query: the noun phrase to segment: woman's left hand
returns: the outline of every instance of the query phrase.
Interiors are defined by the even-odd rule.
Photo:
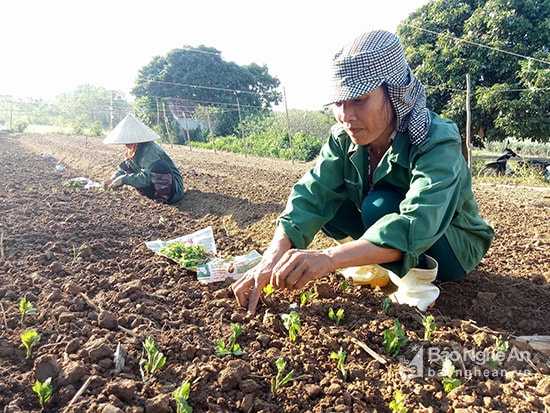
[[[335,270],[333,261],[326,251],[320,250],[307,250],[291,249],[286,252],[277,263],[273,269],[270,282],[276,288],[299,289],[304,287],[310,281],[320,278],[330,272]]]

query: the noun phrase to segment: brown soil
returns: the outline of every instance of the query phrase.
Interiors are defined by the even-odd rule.
[[[99,181],[108,177],[122,156],[120,147],[103,145],[100,138],[2,134],[0,138],[0,412],[38,412],[42,408],[31,386],[52,376],[53,396],[45,412],[176,412],[173,391],[186,379],[192,383],[189,400],[194,412],[387,412],[397,389],[405,395],[405,407],[411,412],[478,411],[541,412],[550,410],[550,360],[546,355],[517,340],[517,336],[550,334],[550,190],[475,184],[481,215],[496,227],[495,243],[476,270],[462,281],[440,284],[441,294],[435,306],[427,311],[435,317],[436,328],[431,341],[425,340],[421,314],[411,307],[393,305],[383,311],[383,302],[391,286],[381,291],[352,286],[343,290],[339,274],[332,274],[306,287],[320,295],[295,309],[302,323],[296,341],[291,341],[279,315],[290,311],[290,304],[299,302],[300,292],[276,291],[253,317],[238,307],[228,290],[229,282],[205,285],[196,282],[195,275],[147,249],[143,242],[158,239],[172,239],[212,225],[219,254],[243,255],[254,249],[262,253],[270,240],[276,216],[283,208],[291,186],[310,165],[175,147],[165,147],[185,175],[186,195],[176,206],[158,205],[126,187],[119,191],[85,190],[62,186],[66,179],[83,176]],[[139,370],[145,338],[153,337],[156,348],[166,356],[166,365],[144,381]],[[240,323],[244,332],[237,339],[245,354],[220,357],[215,354],[215,343],[232,335],[231,323]],[[385,330],[393,328],[395,318],[403,325],[408,340],[397,355],[389,355],[383,344]],[[445,354],[452,358],[463,385],[445,393],[438,372]],[[293,379],[273,394],[270,386],[279,356],[287,362],[285,373],[293,369]],[[19,336],[31,328],[42,337],[28,360]],[[347,352],[344,364],[348,380],[344,380],[331,353],[341,349]],[[418,354],[424,350],[419,377],[405,377]],[[327,315],[330,307],[344,309],[344,319],[338,327]],[[38,312],[23,318],[18,305],[24,296]],[[117,369],[113,359],[118,345],[126,352],[125,365]],[[497,340],[507,341],[510,347],[496,364]],[[361,341],[378,354],[378,361],[360,346]],[[328,245],[329,240],[319,236],[313,247]],[[56,172],[56,164],[65,166],[64,172]]]

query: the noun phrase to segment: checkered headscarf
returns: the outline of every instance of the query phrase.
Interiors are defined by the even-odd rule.
[[[364,33],[342,48],[334,57],[332,63],[332,76],[330,87],[329,104],[349,100],[370,92],[383,84],[386,84],[389,96],[397,117],[397,131],[409,133],[411,144],[419,145],[427,136],[431,121],[429,113],[426,107],[426,94],[423,86],[410,69],[406,61],[403,48],[399,39],[394,33],[378,30]]]

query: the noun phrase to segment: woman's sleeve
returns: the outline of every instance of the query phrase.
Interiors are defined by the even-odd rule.
[[[384,216],[368,229],[362,238],[382,247],[398,249],[404,253],[399,275],[403,275],[417,265],[419,256],[438,240],[447,230],[454,216],[460,198],[461,172],[461,164],[462,158],[460,140],[456,138],[440,139],[434,144],[428,142],[413,150],[414,154],[410,156],[410,187],[399,207],[399,213],[394,213]]]
[[[342,150],[336,139],[332,137],[323,145],[315,166],[311,169],[293,186],[284,211],[278,218],[278,223],[296,248],[306,248],[323,225],[333,217],[346,196],[345,189],[343,185],[343,164],[344,160]]]
[[[158,153],[154,149],[154,147],[146,147],[139,161],[140,162],[136,162],[136,172],[126,174],[123,179],[123,183],[138,188],[146,187],[151,185],[151,169],[155,161],[161,158]]]

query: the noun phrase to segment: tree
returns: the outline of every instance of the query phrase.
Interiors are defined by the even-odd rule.
[[[399,25],[397,31],[402,40],[408,60],[413,71],[426,86],[429,107],[456,122],[463,133],[465,126],[466,75],[470,74],[472,93],[471,105],[472,117],[472,132],[492,140],[503,140],[510,136],[548,141],[548,102],[543,98],[548,76],[550,33],[550,0],[434,0],[413,13]],[[538,56],[537,64],[531,60]]]
[[[74,92],[61,94],[57,98],[57,104],[63,123],[72,127],[74,133],[81,133],[85,130],[93,130],[98,135],[102,134],[105,130],[110,130],[127,115],[131,108],[130,104],[124,100],[122,93],[117,91],[110,91],[101,87],[97,87],[85,84],[77,86]]]
[[[260,66],[253,63],[246,66],[240,66],[232,62],[227,62],[222,59],[220,51],[206,46],[192,47],[186,46],[180,49],[173,49],[164,57],[157,56],[147,65],[140,69],[132,94],[135,95],[151,124],[155,124],[158,113],[158,101],[175,98],[192,102],[194,106],[216,107],[220,109],[216,125],[216,134],[227,135],[235,132],[241,118],[270,108],[282,100],[281,94],[275,90],[280,84],[278,79],[270,75],[266,66]]]
[[[26,99],[14,98],[13,96],[0,96],[0,127],[9,130],[15,130],[22,133],[30,125],[47,125],[52,124],[52,120],[60,118],[59,112],[57,107],[40,99],[34,99],[30,98]]]

